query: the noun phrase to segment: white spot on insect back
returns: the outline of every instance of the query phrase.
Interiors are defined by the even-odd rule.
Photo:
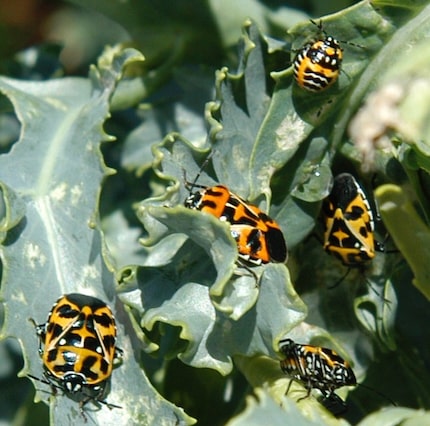
[[[33,269],[37,266],[44,266],[46,262],[47,258],[46,257],[42,252],[39,246],[35,244],[31,243],[27,243],[25,247],[25,257],[26,257],[31,268]]]

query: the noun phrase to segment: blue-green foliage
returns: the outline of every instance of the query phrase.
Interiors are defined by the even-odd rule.
[[[37,81],[0,77],[2,121],[0,168],[1,308],[1,337],[6,338],[0,346],[4,378],[21,367],[11,365],[20,347],[25,364],[20,374],[44,375],[31,317],[38,323],[45,322],[51,305],[62,293],[86,292],[105,300],[115,312],[124,361],[113,373],[107,400],[123,408],[88,411],[86,415],[96,424],[193,424],[193,416],[203,424],[288,424],[338,424],[314,397],[295,403],[306,392],[298,385],[285,397],[288,381],[280,370],[278,341],[288,335],[298,342],[331,347],[351,363],[359,381],[387,395],[401,407],[366,416],[389,403],[365,387],[338,390],[350,407],[343,416],[351,423],[371,424],[401,418],[414,422],[418,414],[413,408],[430,408],[429,378],[429,252],[430,226],[428,125],[426,119],[430,104],[427,70],[430,64],[430,50],[420,42],[430,31],[430,10],[425,1],[365,1],[322,19],[324,31],[341,41],[344,59],[339,81],[328,90],[317,94],[301,90],[294,82],[291,61],[298,48],[320,36],[317,26],[287,7],[273,8],[252,0],[239,24],[227,19],[229,4],[216,13],[211,1],[198,4],[189,15],[161,2],[158,10],[148,1],[127,4],[93,1],[86,4],[124,26],[142,52],[118,46],[104,50],[86,78],[70,77]],[[374,185],[383,223],[376,220],[376,235],[393,253],[381,253],[363,270],[353,270],[332,290],[347,269],[322,249],[321,201],[328,195],[333,174],[344,171],[352,172],[363,183],[375,212]],[[224,184],[234,193],[267,211],[283,230],[289,251],[288,263],[252,267],[253,274],[237,265],[237,249],[227,223],[183,206],[189,191],[184,184],[199,175],[198,185]],[[77,403],[59,395],[50,399],[52,424],[75,424],[81,420]],[[380,130],[365,139],[386,144],[361,146],[353,143],[375,127]],[[36,381],[37,399],[49,401],[49,387]],[[238,52],[232,61],[231,39],[241,27]],[[362,114],[369,115],[357,134],[350,125]],[[34,410],[29,401],[16,400],[15,405]],[[32,398],[26,378],[17,382]],[[280,16],[296,16],[295,22],[281,21]],[[11,420],[15,414],[9,409],[4,418]],[[17,141],[9,144],[18,125]],[[211,161],[200,169],[211,152]],[[251,389],[255,395],[244,402]],[[411,114],[411,104],[420,109]]]

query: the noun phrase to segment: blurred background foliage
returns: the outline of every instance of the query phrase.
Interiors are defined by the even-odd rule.
[[[119,219],[111,214],[121,205],[130,239],[141,236],[141,225],[135,215],[132,204],[165,189],[151,168],[152,160],[144,164],[139,160],[152,157],[149,152],[139,153],[136,146],[141,138],[158,143],[170,132],[175,131],[192,141],[204,134],[207,126],[204,117],[205,104],[214,98],[214,72],[224,66],[234,69],[238,66],[237,44],[245,18],[252,18],[263,34],[281,40],[286,39],[286,30],[299,22],[337,12],[357,2],[337,0],[280,1],[276,0],[192,0],[172,1],[131,0],[127,9],[119,7],[120,2],[72,0],[68,2],[43,0],[18,0],[14,2],[0,1],[0,74],[20,79],[39,81],[68,76],[87,76],[90,65],[96,62],[105,45],[121,43],[135,47],[146,55],[144,63],[128,70],[130,76],[145,76],[134,83],[136,99],[123,98],[119,89],[112,103],[112,118],[106,123],[105,132],[116,137],[118,143],[104,145],[105,162],[119,172],[108,179],[108,188],[102,193],[100,215],[106,227]],[[182,407],[202,425],[223,425],[241,408],[248,390],[248,380],[237,370],[224,378],[211,369],[195,369],[176,359],[166,361],[163,367],[147,355],[142,355],[149,376],[164,397]],[[18,343],[11,339],[0,342],[0,424],[29,425],[48,424],[48,408],[43,404],[33,404],[34,388],[28,380],[16,378],[23,365]],[[399,395],[405,405],[410,396],[410,407],[429,406],[429,391],[423,389],[421,406],[417,402],[416,388],[421,389],[423,380],[428,380],[430,367],[427,350],[421,357],[415,344],[411,352],[404,350],[398,355],[382,347],[378,363],[371,364],[378,374],[368,371],[366,384],[379,389],[381,377],[386,380],[385,389],[394,386],[392,398]],[[428,326],[428,304],[414,288],[413,293],[397,285],[397,299],[404,299],[399,318],[415,313],[414,321],[396,323],[405,348],[423,338],[417,324]],[[313,256],[316,245],[306,240],[298,249],[295,257],[304,259],[301,265],[291,265],[292,272],[297,271],[296,282],[308,283],[320,279]],[[0,153],[7,153],[19,136],[20,124],[12,112],[0,117]],[[367,394],[365,389],[358,387],[354,392],[349,420],[354,423],[361,420],[363,400],[371,406],[375,396]],[[140,124],[151,115],[180,116],[182,120],[163,121],[163,126],[141,129]],[[119,265],[133,264],[133,249],[138,250],[137,244],[123,253],[119,251],[114,256]],[[395,281],[411,282],[411,272],[402,268]],[[404,389],[398,389],[405,369],[412,372]],[[157,105],[157,111],[149,111],[144,104],[134,108],[143,98],[147,104]],[[178,115],[172,112],[181,103],[187,105],[188,110]],[[328,296],[324,303],[336,303],[341,293]],[[177,334],[177,329],[166,327],[165,334]],[[0,106],[4,112],[9,107],[3,97]],[[303,299],[311,307],[313,302],[310,294]],[[309,322],[319,313],[310,311]],[[332,318],[334,330],[340,318]],[[298,288],[297,292],[306,293],[307,288]],[[121,143],[126,137],[128,141],[126,147]],[[131,94],[129,88],[122,93]]]

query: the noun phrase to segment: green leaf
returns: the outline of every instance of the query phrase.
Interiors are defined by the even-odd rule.
[[[203,146],[207,136],[206,125],[203,114],[205,104],[210,97],[213,90],[213,73],[204,70],[196,69],[190,74],[189,68],[183,68],[175,71],[173,80],[168,83],[164,90],[168,91],[166,98],[158,99],[154,102],[141,105],[138,117],[142,123],[129,133],[124,143],[124,148],[121,158],[121,165],[128,170],[133,169],[138,169],[140,173],[150,167],[152,162],[152,156],[151,147],[165,138],[166,133],[177,132],[198,147]]]
[[[24,351],[24,371],[43,377],[37,339],[29,318],[45,322],[51,304],[62,292],[81,291],[97,295],[113,307],[118,324],[119,346],[125,351],[124,364],[115,369],[107,399],[123,408],[109,410],[88,405],[89,422],[108,424],[185,424],[194,421],[155,392],[151,384],[204,423],[224,423],[248,392],[247,408],[229,424],[347,424],[326,412],[315,390],[310,397],[296,403],[307,391],[295,382],[285,397],[289,381],[279,367],[279,340],[288,336],[299,343],[333,348],[350,363],[361,385],[335,390],[349,404],[344,417],[353,424],[428,423],[427,412],[398,408],[370,413],[388,403],[380,393],[407,407],[429,408],[427,360],[429,356],[428,302],[427,237],[430,222],[428,114],[429,8],[427,0],[365,0],[335,14],[321,18],[324,32],[308,20],[308,12],[318,24],[321,11],[335,10],[351,1],[312,1],[304,8],[294,10],[261,0],[185,2],[108,2],[89,0],[84,5],[107,15],[122,26],[122,36],[143,47],[146,61],[134,50],[108,50],[87,79],[66,77],[42,83],[38,64],[42,50],[37,48],[20,53],[14,79],[0,78],[0,124],[0,226],[2,275],[0,317],[3,338],[9,334]],[[351,270],[345,279],[346,267],[323,251],[319,222],[320,203],[330,192],[332,173],[351,172],[369,189],[372,176],[356,140],[365,137],[377,183],[394,182],[396,191],[381,190],[382,216],[390,233],[375,219],[376,236],[390,251],[396,243],[400,253],[380,253],[361,270]],[[230,190],[263,209],[281,225],[289,248],[288,266],[275,264],[244,268],[236,264],[238,253],[227,224],[201,212],[188,210],[182,205],[195,178],[197,185],[227,184]],[[328,34],[339,40],[344,58],[338,82],[322,93],[310,93],[296,86],[291,61],[302,46]],[[77,404],[59,393],[51,398],[51,422],[59,425],[83,422]],[[244,17],[250,15],[242,30],[238,61],[226,47],[236,43]],[[37,382],[37,398],[48,399],[50,388]],[[106,133],[116,135],[117,143],[99,145],[110,138]],[[25,390],[34,384],[15,378]],[[86,47],[95,43],[80,33]],[[213,101],[213,66],[217,68]],[[0,364],[10,369],[3,354]],[[367,122],[357,120],[367,111]],[[116,36],[113,24],[109,42]],[[89,20],[84,10],[78,16]],[[203,163],[210,152],[211,162]]]
[[[394,408],[389,408],[372,414],[368,416],[359,423],[358,426],[372,426],[376,424],[379,426],[394,426],[400,424],[406,426],[425,426],[430,420],[430,413],[419,410],[415,410],[407,408],[398,407]]]
[[[412,200],[406,191],[402,190],[402,188],[394,185],[383,185],[375,190],[375,196],[378,202],[380,212],[386,226],[397,246],[407,261],[413,272],[415,277],[413,281],[414,284],[429,301],[430,299],[430,272],[428,259],[430,258],[430,253],[427,253],[427,247],[430,247],[430,230],[423,222],[414,208]]]
[[[6,185],[0,182],[0,233],[2,242],[6,236],[8,231],[18,225],[20,221],[24,218],[26,206],[24,201]]]
[[[182,411],[159,397],[134,359],[132,344],[125,334],[125,319],[120,306],[114,306],[115,290],[113,276],[108,272],[102,257],[102,236],[96,228],[98,224],[98,200],[103,179],[113,171],[104,164],[100,151],[100,143],[113,139],[101,130],[109,114],[109,101],[125,66],[143,58],[135,49],[107,49],[96,67],[92,67],[89,79],[73,78],[43,82],[25,82],[2,77],[0,81],[0,90],[11,100],[22,127],[21,136],[9,153],[0,157],[0,177],[2,181],[3,221],[3,232],[8,231],[1,248],[3,272],[1,296],[5,303],[5,323],[1,332],[3,337],[10,336],[16,338],[22,345],[25,363],[22,375],[29,373],[42,379],[42,364],[38,352],[38,340],[30,318],[39,323],[45,322],[51,306],[61,294],[73,292],[95,295],[110,304],[115,312],[119,331],[119,344],[125,351],[124,363],[112,373],[111,390],[107,397],[108,401],[119,405],[123,408],[110,410],[104,407],[99,410],[85,412],[96,423],[150,423],[161,417],[165,423],[180,418],[187,423],[193,422]],[[51,422],[57,424],[69,424],[82,422],[78,404],[61,394],[51,398]],[[47,392],[38,393],[37,398],[46,400],[50,393],[50,387],[37,383],[38,387]],[[142,400],[141,395],[146,395],[148,407]]]
[[[212,131],[211,136],[216,144],[217,154],[213,159],[214,168],[219,180],[229,187],[234,187],[234,191],[244,198],[249,199],[249,186],[251,181],[249,174],[251,157],[257,135],[265,117],[270,100],[265,74],[265,62],[267,55],[267,45],[260,34],[256,25],[248,21],[245,25],[240,47],[241,51],[241,61],[237,73],[230,73],[227,68],[221,69],[216,75],[217,102],[209,105],[208,112],[211,116]]]
[[[286,289],[285,267],[281,265],[269,265],[265,271],[260,282],[260,287],[256,289],[254,280],[249,279],[241,283],[229,283],[224,291],[231,296],[229,286],[234,286],[232,292],[241,290],[245,299],[249,299],[256,304],[246,307],[246,312],[240,312],[239,319],[234,306],[224,314],[226,302],[220,307],[211,300],[209,284],[215,280],[215,271],[201,255],[201,251],[186,243],[167,266],[139,268],[136,285],[134,293],[129,291],[123,295],[124,301],[142,314],[141,325],[145,330],[154,331],[154,327],[162,327],[161,322],[182,328],[178,337],[186,342],[185,346],[175,341],[168,342],[173,352],[180,350],[179,358],[188,364],[197,367],[210,367],[226,375],[232,368],[231,357],[237,354],[252,356],[259,353],[273,354],[275,342],[303,319],[305,314],[305,308],[291,287]],[[258,296],[257,303],[253,295],[256,291]],[[218,345],[221,340],[224,345]]]
[[[257,388],[255,391],[256,397],[247,397],[247,406],[244,412],[238,415],[229,422],[227,426],[249,426],[253,425],[258,426],[263,424],[278,425],[292,424],[300,426],[321,425],[336,425],[341,426],[349,424],[343,420],[338,420],[330,416],[316,405],[307,404],[307,413],[301,412],[290,398],[284,397],[280,404],[271,397],[269,393],[265,390]]]

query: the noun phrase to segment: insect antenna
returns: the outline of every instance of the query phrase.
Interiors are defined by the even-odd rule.
[[[49,385],[52,389],[52,391],[55,395],[57,389],[63,392],[63,388],[62,388],[54,383],[46,379],[43,379],[30,374],[27,374],[27,377],[40,382]],[[46,392],[47,391],[42,391],[44,392]],[[55,392],[54,390],[55,388]],[[41,391],[43,390],[39,390]]]
[[[182,169],[184,182],[184,185],[187,190],[189,190],[190,195],[191,195],[194,188],[206,188],[206,186],[197,184],[197,182],[200,177],[202,173],[202,172],[209,162],[213,156],[214,155],[214,151],[212,150],[208,155],[200,167],[199,171],[195,177],[193,181],[188,181],[186,177],[186,171],[184,168]]]
[[[312,19],[310,19],[310,22],[317,27],[320,32],[325,36],[328,37],[328,35],[326,31],[324,30],[322,20],[320,19],[319,23],[317,23]]]
[[[91,401],[89,400],[95,401],[108,407],[109,409],[116,408],[122,409],[124,407],[116,405],[100,399],[98,399],[91,395],[87,393],[83,390],[82,393],[87,398],[83,403],[84,406],[86,402]],[[54,395],[55,394],[57,389],[64,393],[64,389],[60,386],[46,379],[34,376],[35,375],[27,374],[27,377],[45,384],[50,386],[53,389],[55,389],[55,393],[53,390]]]
[[[390,304],[392,302],[384,297],[383,297],[373,285],[371,281],[364,275],[364,272],[362,272],[363,276],[364,279],[366,284],[374,294],[382,299],[384,303],[386,303]],[[350,272],[353,268],[349,267],[344,275],[339,278],[333,285],[326,287],[330,290],[331,290],[337,287],[346,279]]]
[[[316,23],[314,20],[310,19],[310,22],[316,26],[319,30],[325,37],[329,37],[328,33],[327,33],[323,27],[323,23],[321,19],[320,19],[319,23]],[[338,42],[342,44],[346,44],[363,49],[365,49],[365,46],[360,45],[346,40],[337,40]]]
[[[372,387],[359,383],[356,384],[356,385],[363,388],[371,391],[378,395],[382,398],[389,402],[392,405],[396,407],[397,407],[397,405],[393,400],[383,393]]]
[[[258,289],[259,287],[259,278],[256,273],[252,270],[250,266],[247,265],[245,261],[241,261],[240,257],[238,260],[238,266],[241,268],[245,269],[245,271],[249,274],[244,274],[238,269],[235,270],[234,275],[241,276],[247,275],[252,277],[255,281],[255,284]]]
[[[337,287],[346,279],[350,272],[352,268],[348,267],[346,273],[340,278],[335,282],[336,283],[328,287],[328,289],[333,289]]]

